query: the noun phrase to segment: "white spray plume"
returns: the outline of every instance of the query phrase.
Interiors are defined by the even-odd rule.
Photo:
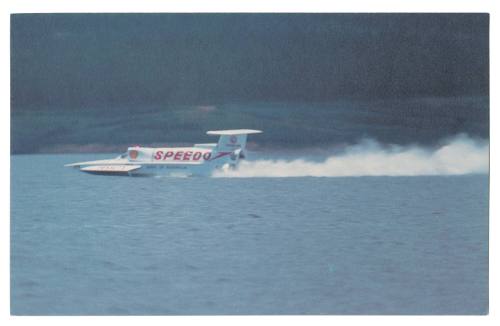
[[[441,175],[487,174],[489,170],[489,144],[486,140],[473,139],[465,135],[459,135],[444,142],[442,146],[432,149],[415,146],[393,146],[385,147],[372,140],[365,140],[358,144],[347,148],[343,153],[332,155],[320,162],[315,162],[302,158],[290,160],[269,160],[241,161],[237,169],[214,172],[214,177],[300,177],[304,176],[325,177],[364,176],[406,176]]]

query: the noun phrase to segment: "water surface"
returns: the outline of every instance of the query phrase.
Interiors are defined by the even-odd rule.
[[[11,160],[11,313],[16,315],[241,314],[485,314],[488,310],[488,179],[486,175],[415,177],[278,178],[140,178],[92,176],[62,166],[66,163],[102,158],[98,155],[15,155]]]

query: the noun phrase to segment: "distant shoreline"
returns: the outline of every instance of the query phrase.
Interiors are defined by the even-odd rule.
[[[131,146],[169,147],[214,142],[213,136],[206,135],[206,130],[229,129],[257,129],[265,132],[249,142],[249,149],[269,150],[287,150],[335,147],[358,143],[361,139],[372,139],[382,144],[408,145],[413,144],[431,146],[445,138],[463,133],[473,137],[489,139],[489,98],[482,96],[475,97],[461,96],[462,97],[431,98],[427,97],[371,101],[340,100],[329,103],[248,103],[217,105],[175,106],[177,105],[127,107],[121,108],[88,108],[84,110],[41,107],[37,109],[23,110],[13,108],[11,112],[11,154],[32,153],[103,153],[108,152],[121,153]]]

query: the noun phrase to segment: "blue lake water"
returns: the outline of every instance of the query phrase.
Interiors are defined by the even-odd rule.
[[[99,155],[20,155],[11,157],[11,313],[17,315],[150,315],[277,314],[484,314],[488,311],[488,175],[416,177],[278,178],[141,178],[92,176],[62,166],[67,163],[106,157]]]

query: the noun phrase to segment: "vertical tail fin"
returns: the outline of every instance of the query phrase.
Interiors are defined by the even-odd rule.
[[[220,136],[217,147],[217,152],[233,152],[239,149],[242,151],[246,148],[247,134],[252,134],[261,133],[262,131],[258,130],[242,129],[237,130],[228,130],[208,131],[207,134],[212,135],[218,135]]]

